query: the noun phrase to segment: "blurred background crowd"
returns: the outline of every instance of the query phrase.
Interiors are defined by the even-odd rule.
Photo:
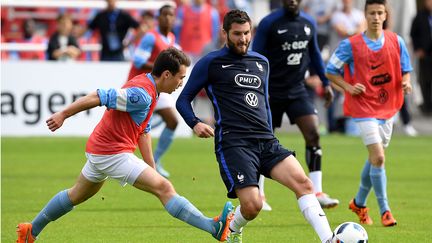
[[[146,32],[157,27],[158,10],[120,8],[117,0],[106,0],[106,7],[102,9],[85,7],[55,7],[41,6],[21,7],[1,5],[1,61],[34,60],[81,61],[130,61],[137,44]],[[432,117],[432,0],[389,0],[389,18],[387,22],[387,28],[399,34],[405,41],[410,51],[415,70],[411,77],[414,88],[414,94],[406,98],[406,103],[399,114],[402,131],[409,136],[417,136],[417,131],[411,122],[411,114],[415,113],[424,118]],[[195,61],[205,54],[222,46],[221,31],[222,16],[228,11],[235,8],[244,10],[251,15],[256,26],[260,19],[272,10],[280,7],[280,0],[175,0],[176,10],[175,23],[173,29],[177,44]],[[318,43],[322,53],[325,62],[341,40],[364,30],[365,22],[363,12],[364,0],[301,0],[303,10],[317,21]],[[328,111],[322,111],[322,132],[340,132],[355,136],[358,132],[348,118],[342,117],[341,106],[344,96],[340,91],[333,105]],[[320,103],[321,86],[318,77],[311,71],[306,79],[306,83],[310,89],[311,98]]]

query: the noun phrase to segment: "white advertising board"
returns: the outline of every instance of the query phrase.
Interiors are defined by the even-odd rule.
[[[1,136],[44,136],[48,135],[65,136],[88,136],[101,118],[106,107],[98,107],[80,113],[66,120],[62,128],[53,133],[47,128],[45,121],[51,114],[60,110],[78,98],[99,88],[117,88],[122,86],[126,79],[130,66],[127,62],[118,63],[104,62],[95,63],[89,62],[48,62],[26,61],[1,61]],[[191,131],[179,115],[179,125],[176,130],[176,136],[191,136]],[[152,129],[152,136],[159,136],[163,126]],[[179,90],[172,95],[177,98]]]

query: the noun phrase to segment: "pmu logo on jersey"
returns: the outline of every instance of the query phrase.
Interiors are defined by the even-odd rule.
[[[258,97],[255,93],[251,92],[247,92],[249,93],[246,93],[244,98],[247,104],[252,107],[254,108],[258,107],[259,101],[258,102]]]
[[[261,85],[261,80],[258,76],[249,74],[237,74],[235,77],[235,83],[241,87],[255,88],[259,88]]]

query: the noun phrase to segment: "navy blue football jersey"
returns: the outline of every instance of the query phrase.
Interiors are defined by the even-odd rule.
[[[226,47],[223,48],[207,55],[199,60],[194,67],[186,84],[177,101],[177,109],[188,125],[192,128],[200,121],[195,115],[192,109],[191,102],[202,88],[204,87],[214,107],[215,129],[215,141],[220,142],[224,139],[232,138],[236,139],[241,138],[274,138],[271,125],[271,117],[268,100],[268,79],[269,67],[268,60],[263,56],[255,52],[250,51],[245,55],[239,55],[232,52]]]
[[[269,92],[272,99],[284,100],[307,95],[304,82],[305,73],[311,66],[314,70],[318,74],[324,85],[328,85],[330,81],[325,77],[324,64],[317,44],[316,27],[316,23],[310,16],[302,12],[296,16],[290,15],[282,8],[265,17],[259,24],[253,43],[253,50],[260,53],[268,58],[270,65],[270,77]]]

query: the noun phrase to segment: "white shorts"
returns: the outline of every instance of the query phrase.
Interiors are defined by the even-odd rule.
[[[123,187],[127,184],[133,185],[138,177],[145,169],[149,167],[144,161],[140,159],[132,153],[123,153],[112,155],[97,155],[86,153],[87,161],[82,170],[82,174],[90,181],[97,183],[105,180],[109,177],[118,180]]]
[[[158,102],[154,110],[155,111],[161,110],[167,108],[175,108],[175,103],[174,99],[170,94],[166,93],[160,93],[158,100]]]
[[[355,119],[356,122],[360,130],[360,132],[363,142],[366,146],[372,144],[381,143],[385,149],[389,145],[391,138],[393,127],[393,118],[386,120],[369,119],[361,120]]]

